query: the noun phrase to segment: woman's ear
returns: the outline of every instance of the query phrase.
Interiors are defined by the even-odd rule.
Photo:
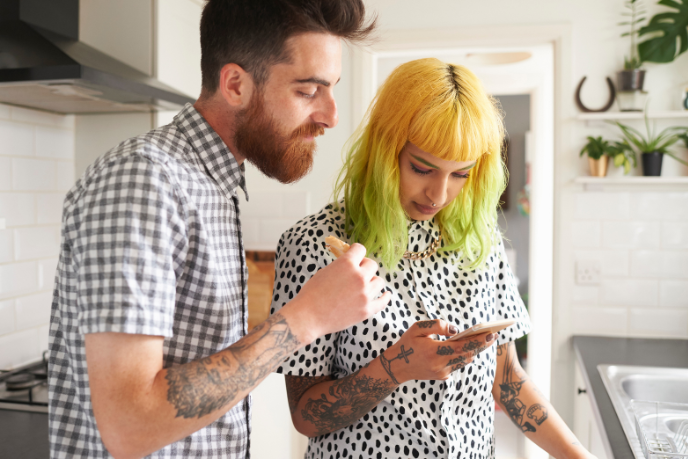
[[[219,85],[218,90],[226,102],[232,107],[241,109],[247,107],[251,99],[251,96],[255,88],[252,76],[236,63],[231,63],[223,66],[220,72]]]

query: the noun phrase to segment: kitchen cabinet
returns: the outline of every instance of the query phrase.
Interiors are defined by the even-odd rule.
[[[575,434],[584,447],[599,459],[608,459],[602,438],[602,426],[600,426],[594,415],[592,403],[587,391],[587,386],[579,368],[576,364],[575,373],[574,427],[573,430]]]

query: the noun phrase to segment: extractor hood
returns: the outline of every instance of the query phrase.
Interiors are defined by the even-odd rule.
[[[0,0],[0,103],[65,114],[132,112],[167,110],[177,110],[193,99],[141,72],[79,41],[79,0]]]

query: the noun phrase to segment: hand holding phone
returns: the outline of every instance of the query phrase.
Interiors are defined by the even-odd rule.
[[[510,326],[514,325],[517,321],[516,319],[506,319],[504,320],[494,321],[475,325],[456,334],[447,339],[447,341],[453,341],[484,333],[496,333]]]

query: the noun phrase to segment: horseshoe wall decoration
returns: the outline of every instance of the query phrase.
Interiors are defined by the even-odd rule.
[[[581,111],[586,112],[605,112],[609,110],[612,106],[616,96],[616,91],[612,81],[608,76],[606,79],[610,94],[608,101],[605,106],[599,109],[592,109],[588,108],[582,103],[580,95],[582,87],[587,78],[585,75],[581,80],[577,87],[575,97],[577,106]]]

